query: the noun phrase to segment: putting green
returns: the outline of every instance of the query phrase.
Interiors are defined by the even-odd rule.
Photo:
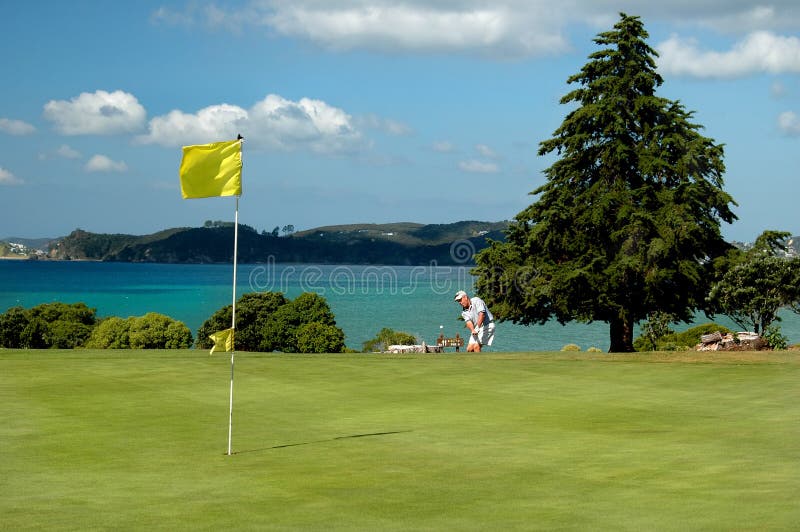
[[[236,353],[232,457],[227,455],[230,356],[199,351],[0,351],[0,519],[5,529],[88,530],[306,529],[361,530],[526,530],[543,529],[668,530],[793,529],[800,521],[800,362],[796,352],[775,353],[598,355],[557,353],[409,355],[292,355]]]

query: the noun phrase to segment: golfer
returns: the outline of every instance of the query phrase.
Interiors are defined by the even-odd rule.
[[[491,346],[494,338],[495,325],[493,316],[487,307],[484,301],[478,297],[469,298],[465,291],[461,290],[456,293],[454,300],[460,304],[463,310],[462,316],[471,333],[467,348],[467,352],[481,352],[482,346],[486,345]]]

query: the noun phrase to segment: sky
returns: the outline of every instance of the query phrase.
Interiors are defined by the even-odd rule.
[[[536,199],[529,193],[544,183],[543,170],[555,161],[554,155],[538,156],[539,143],[551,137],[570,110],[558,100],[576,86],[566,83],[600,49],[592,39],[612,28],[621,12],[642,17],[664,82],[656,94],[682,103],[709,138],[725,146],[725,190],[735,198],[738,220],[721,228],[728,240],[752,241],[766,228],[800,234],[796,207],[800,185],[800,2],[787,0],[760,3],[737,0],[664,0],[658,3],[629,0],[449,0],[427,1],[341,0],[141,1],[133,2],[34,0],[5,4],[0,29],[0,237],[63,237],[78,228],[97,233],[149,234],[166,228],[202,226],[206,220],[234,221],[236,198],[181,199],[178,174],[183,146],[243,137],[243,193],[239,201],[239,221],[260,231],[292,225],[299,230],[334,224],[407,222],[448,223],[463,220],[499,221],[511,219]]]

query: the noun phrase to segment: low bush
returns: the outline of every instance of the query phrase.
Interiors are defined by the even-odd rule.
[[[317,294],[308,292],[302,294],[293,300],[288,300],[279,292],[245,293],[236,303],[236,320],[235,349],[239,351],[268,352],[276,351],[289,352],[340,352],[344,350],[344,332],[336,326],[335,318],[326,300]],[[197,333],[197,346],[204,349],[210,348],[212,344],[209,335],[231,327],[232,319],[232,305],[228,305],[218,310],[202,324]],[[315,324],[314,328],[305,326]]]
[[[133,317],[125,319],[115,316],[102,319],[95,328],[86,344],[86,348],[97,349],[125,349],[130,348],[130,328]]]
[[[415,336],[409,333],[395,330],[388,328],[383,328],[374,338],[363,343],[363,352],[377,352],[386,351],[389,345],[415,345],[417,342]]]
[[[90,337],[86,343],[86,347],[97,349],[180,349],[192,347],[193,341],[191,332],[186,325],[167,316],[156,313],[148,313],[143,316],[124,319],[117,317],[112,317],[102,320],[94,329]]]
[[[762,333],[762,337],[773,350],[786,350],[788,346],[788,338],[782,334],[780,327],[773,323],[766,328]]]
[[[0,347],[36,349],[54,348],[69,349],[82,346],[90,336],[96,321],[96,309],[87,307],[84,303],[69,304],[58,302],[41,304],[29,309],[14,307],[0,315]]]
[[[304,353],[333,353],[342,352],[344,348],[344,335],[342,330],[337,327],[317,322],[312,322],[301,325],[296,331],[296,343],[298,351]]]
[[[733,332],[729,328],[715,323],[708,323],[696,326],[679,333],[670,333],[656,339],[655,346],[649,339],[644,336],[638,336],[634,342],[634,348],[638,351],[673,351],[688,350],[701,342],[701,336],[719,331],[723,335]]]

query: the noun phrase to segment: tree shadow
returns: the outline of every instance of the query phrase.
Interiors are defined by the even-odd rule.
[[[233,452],[233,455],[267,451],[271,450],[324,443],[343,440],[370,437],[385,436],[413,432],[412,430],[402,430],[400,431],[391,431],[357,434],[344,436],[340,436],[332,438],[305,442],[283,444],[274,446]]]

